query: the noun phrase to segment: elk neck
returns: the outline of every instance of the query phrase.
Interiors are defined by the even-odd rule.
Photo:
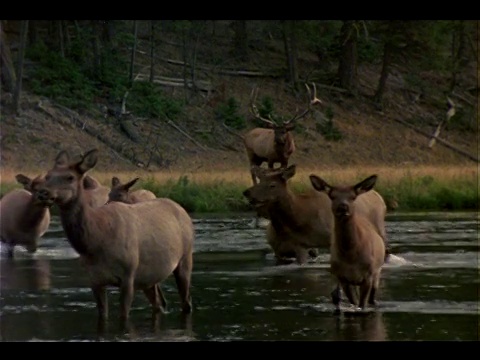
[[[357,239],[358,230],[356,220],[355,214],[352,214],[350,217],[340,218],[336,216],[334,218],[334,226],[335,246],[340,254],[347,254],[353,252],[356,248],[358,244]]]
[[[295,194],[292,193],[290,189],[287,188],[285,196],[280,199],[275,203],[269,206],[269,209],[272,226],[278,231],[287,228],[294,229],[299,226],[298,215],[300,211],[298,204],[297,206]]]
[[[95,221],[91,213],[93,209],[92,207],[86,204],[86,199],[83,187],[79,188],[78,196],[66,204],[59,206],[60,210],[60,216],[62,224],[68,240],[76,252],[82,255],[88,255],[91,250],[91,244],[89,244],[89,238],[87,230],[92,220]]]
[[[35,228],[43,222],[46,215],[49,210],[48,208],[42,205],[36,204],[33,195],[29,200],[28,206],[26,207],[22,217],[21,216],[20,228],[25,229],[31,229]]]

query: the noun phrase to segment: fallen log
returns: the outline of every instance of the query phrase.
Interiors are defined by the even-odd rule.
[[[480,160],[474,156],[463,150],[458,148],[452,144],[444,140],[437,137],[436,140],[443,145],[448,148],[474,161],[478,163]],[[432,136],[428,133],[400,119],[392,117],[387,117],[385,118],[393,120],[405,126],[410,128],[415,131],[429,138]]]

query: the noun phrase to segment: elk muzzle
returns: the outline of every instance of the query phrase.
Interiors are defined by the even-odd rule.
[[[346,203],[340,203],[334,207],[333,211],[336,217],[348,217],[350,214],[350,208],[348,204]]]
[[[46,189],[47,188],[42,188],[37,191],[36,196],[37,200],[48,206],[52,206],[53,205],[55,201],[55,197],[50,190]]]

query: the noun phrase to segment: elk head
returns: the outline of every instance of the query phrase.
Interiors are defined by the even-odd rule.
[[[96,165],[98,158],[97,156],[98,150],[94,149],[89,151],[78,160],[71,161],[68,153],[64,150],[59,153],[55,160],[54,167],[48,171],[45,177],[45,182],[39,192],[39,198],[43,200],[46,204],[51,204],[55,203],[61,206],[73,201],[78,198],[80,193],[83,189],[83,177],[85,173]]]
[[[324,180],[313,174],[309,176],[313,187],[318,191],[323,191],[327,193],[332,202],[332,209],[334,216],[338,219],[347,219],[354,213],[355,199],[360,195],[371,190],[374,186],[377,179],[377,175],[373,175],[352,186],[331,186]]]
[[[119,179],[119,178],[114,176],[113,178],[112,176],[112,185],[111,190],[108,196],[109,198],[109,202],[115,201],[120,202],[125,202],[125,203],[129,202],[128,199],[129,189],[141,178],[137,177],[123,185]]]
[[[296,165],[290,165],[289,167],[272,170],[264,169],[258,166],[252,166],[252,170],[256,177],[260,178],[260,182],[245,190],[243,194],[256,209],[258,213],[264,213],[268,207],[274,205],[286,197],[288,192],[287,187],[287,181],[296,174]]]
[[[286,143],[286,133],[294,129],[296,124],[296,121],[300,119],[305,117],[311,110],[313,105],[320,103],[321,105],[322,101],[316,97],[316,88],[315,83],[312,83],[314,91],[312,95],[309,85],[305,84],[309,95],[310,100],[307,108],[303,112],[299,113],[298,112],[290,119],[280,124],[275,123],[271,117],[268,119],[261,116],[255,104],[258,93],[258,89],[254,88],[251,93],[250,100],[250,105],[249,107],[250,111],[254,116],[256,118],[267,124],[267,126],[275,131],[275,142],[281,144]]]

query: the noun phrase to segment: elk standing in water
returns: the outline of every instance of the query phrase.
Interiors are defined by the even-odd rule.
[[[326,193],[331,200],[331,211],[334,217],[334,230],[330,250],[330,268],[351,304],[364,310],[367,300],[370,305],[375,305],[375,296],[379,285],[381,269],[384,263],[385,251],[384,240],[371,220],[358,210],[357,206],[363,197],[370,193],[378,177],[373,175],[352,186],[332,186],[322,179],[312,174],[310,178],[312,185],[317,191]],[[332,301],[338,312],[340,309],[340,293],[338,285],[332,293]],[[357,290],[359,290],[359,298],[357,298]]]
[[[246,133],[243,138],[250,166],[252,180],[254,185],[258,182],[252,169],[253,166],[261,166],[263,162],[267,162],[270,169],[273,169],[275,163],[280,163],[280,167],[287,167],[289,158],[295,150],[295,144],[293,136],[291,132],[295,126],[295,121],[306,116],[311,110],[312,105],[323,102],[316,97],[316,87],[313,83],[314,92],[313,97],[310,91],[310,88],[306,85],[310,97],[312,97],[306,110],[280,125],[274,123],[271,119],[267,119],[261,116],[255,104],[257,93],[256,88],[252,91],[250,103],[250,110],[255,117],[267,124],[270,128],[255,128]]]
[[[16,180],[24,186],[24,189],[15,189],[5,194],[0,201],[0,239],[7,247],[7,257],[13,258],[14,254],[14,246],[19,245],[25,247],[28,252],[32,253],[36,252],[38,245],[38,241],[45,233],[48,229],[50,222],[50,212],[49,207],[38,199],[36,192],[44,181],[44,177],[38,176],[32,180],[28,177],[22,174],[17,174]]]
[[[263,213],[270,221],[267,227],[267,241],[274,251],[278,260],[293,252],[298,264],[304,264],[307,260],[311,249],[322,248],[329,248],[333,229],[334,220],[331,208],[331,201],[325,193],[312,190],[303,194],[294,193],[286,182],[295,175],[296,165],[290,165],[290,167],[270,170],[257,167],[253,168],[255,175],[260,179],[259,183],[245,190],[243,194],[257,210],[258,213]],[[386,238],[385,222],[386,208],[383,198],[374,190],[358,198],[357,205],[358,211],[368,217],[382,237],[382,240]]]
[[[141,201],[145,201],[157,198],[154,193],[148,190],[144,189],[139,189],[132,192],[129,191],[130,189],[139,179],[138,177],[130,181],[125,184],[122,184],[118,177],[112,177],[112,182],[111,189],[108,195],[109,202],[117,201],[130,204],[136,203]]]
[[[126,322],[128,318],[135,290],[143,290],[151,304],[155,314],[163,309],[157,285],[173,273],[181,300],[182,313],[191,313],[192,307],[190,288],[193,259],[194,228],[192,220],[186,211],[174,201],[164,198],[132,204],[114,202],[104,206],[94,207],[88,205],[83,180],[85,173],[94,167],[97,162],[97,149],[88,152],[77,161],[71,161],[67,152],[62,151],[57,155],[53,168],[48,171],[43,186],[39,191],[39,198],[49,205],[56,204],[59,208],[62,225],[70,244],[77,252],[90,277],[91,288],[97,304],[99,318],[102,322],[108,318],[108,303],[106,286],[120,287],[120,318]]]

